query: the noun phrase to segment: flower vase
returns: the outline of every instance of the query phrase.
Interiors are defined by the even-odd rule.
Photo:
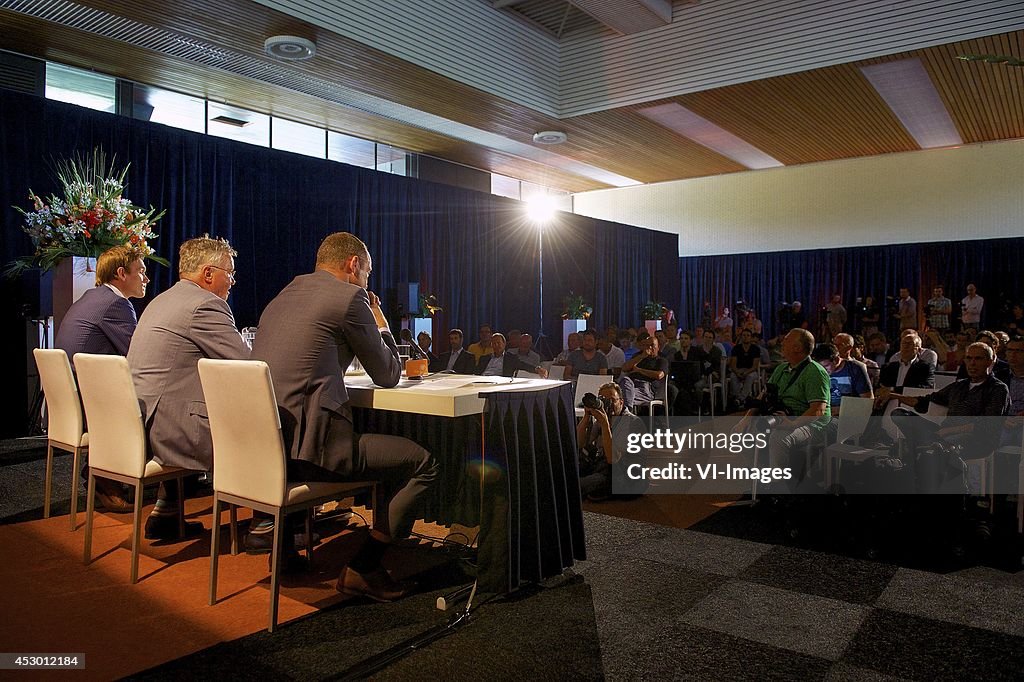
[[[587,329],[587,319],[563,319],[562,349],[568,349],[568,336],[572,333],[578,333]]]
[[[53,270],[52,285],[52,296],[54,327],[54,334],[59,327],[63,318],[72,304],[76,301],[87,291],[96,286],[95,272],[96,264],[96,258],[74,256],[63,259]]]

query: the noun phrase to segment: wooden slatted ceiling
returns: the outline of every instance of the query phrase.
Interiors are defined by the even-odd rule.
[[[247,108],[397,146],[540,184],[579,191],[608,187],[602,183],[559,171],[550,167],[477,146],[428,131],[340,106],[309,96],[219,71],[212,71],[182,60],[175,60],[115,41],[48,24],[42,27],[34,20],[0,10],[0,25],[5,26],[0,47],[23,53],[146,83]]]
[[[244,0],[221,0],[215,14],[204,0],[158,5],[146,0],[87,0],[91,6],[235,52],[260,58],[265,36],[287,32],[316,40],[318,59],[294,67],[297,73],[324,79],[522,142],[538,130],[561,129],[569,133],[569,142],[552,151],[645,182],[705,176],[744,170],[735,163],[636,114],[639,105],[559,120],[488,94]],[[912,56],[922,59],[966,143],[1024,137],[1024,69],[958,61],[955,56],[966,53],[1024,55],[1024,30],[891,56],[745,83],[646,104],[677,101],[788,165],[916,149],[914,142],[856,68],[864,64]],[[604,184],[293,91],[10,12],[0,12],[0,47],[64,62],[345,132],[571,191],[599,188]]]

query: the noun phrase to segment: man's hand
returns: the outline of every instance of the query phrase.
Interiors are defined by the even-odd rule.
[[[541,366],[536,366],[535,371],[542,379],[546,379],[548,376],[548,371]]]
[[[607,415],[604,410],[602,410],[591,408],[585,408],[585,415],[594,419],[602,429],[610,428],[610,423]]]
[[[381,309],[379,297],[372,291],[366,291],[369,298],[371,312],[373,313],[378,327],[381,331],[389,330],[389,325]]]

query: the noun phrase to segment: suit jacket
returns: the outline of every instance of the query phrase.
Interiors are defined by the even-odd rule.
[[[514,377],[516,370],[521,370],[536,373],[537,366],[522,362],[518,356],[505,352],[502,358],[502,370],[501,375],[507,377]],[[477,365],[474,373],[478,375],[483,374],[493,357],[492,355],[482,357]]]
[[[925,388],[934,387],[934,366],[929,363],[919,359],[911,365],[908,370],[902,385],[897,386],[900,364],[899,360],[889,363],[882,367],[880,371],[879,382],[882,386],[900,389],[904,387]]]
[[[73,357],[75,353],[127,355],[132,337],[137,325],[137,319],[134,307],[129,300],[120,296],[108,286],[100,285],[86,292],[69,308],[58,329],[54,347],[65,350],[73,366]]]
[[[269,364],[281,416],[285,447],[291,459],[290,474],[317,481],[353,475],[353,457],[358,438],[355,432],[343,374],[353,358],[357,356],[375,385],[387,388],[397,385],[401,377],[398,350],[390,332],[380,332],[370,307],[366,291],[358,286],[342,282],[324,270],[297,277],[271,301],[261,315],[251,357]]]
[[[473,354],[464,348],[456,359],[453,371],[458,374],[475,374],[476,360]],[[442,353],[437,362],[432,364],[431,371],[445,371],[448,367],[451,355],[451,351]]]
[[[149,303],[139,321],[127,358],[132,371],[134,385],[142,406],[150,452],[160,464],[196,470],[210,470],[213,463],[212,444],[205,402],[198,372],[198,360],[202,358],[227,359],[247,359],[249,351],[236,327],[232,312],[224,300],[187,280],[181,280]]]

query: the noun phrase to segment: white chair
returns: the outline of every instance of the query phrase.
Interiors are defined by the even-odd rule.
[[[548,366],[549,378],[559,380],[565,380],[566,378],[565,374],[566,370],[566,366],[564,365],[553,364]]]
[[[641,403],[641,406],[647,406],[649,419],[649,430],[653,432],[654,428],[653,422],[655,406],[661,406],[665,411],[666,418],[670,416],[669,408],[668,389],[669,378],[667,374],[661,382],[662,392],[662,398],[652,400],[647,403]]]
[[[1010,445],[1004,446],[996,450],[994,455],[1003,454],[1012,456],[1015,455],[1020,457],[1018,469],[1018,478],[1016,491],[1017,499],[1017,507],[1018,533],[1024,533],[1024,433],[1022,433],[1022,442],[1018,445]],[[994,509],[994,494],[995,490],[994,471],[994,461],[993,463],[992,484],[991,488],[992,492],[992,499],[990,499],[990,509]]]
[[[601,386],[609,382],[613,381],[611,375],[601,375],[579,374],[577,378],[574,401],[576,418],[582,418],[585,412],[582,406],[582,398],[587,392],[597,394]]]
[[[179,491],[183,489],[181,479],[189,471],[175,467],[164,467],[152,460],[146,461],[146,435],[139,403],[126,357],[112,355],[96,355],[79,353],[73,356],[90,431],[88,494],[85,534],[84,563],[91,563],[92,523],[94,514],[95,482],[97,477],[123,482],[134,487],[134,503],[131,560],[131,581],[134,585],[138,579],[138,561],[143,493],[144,486],[172,479],[178,479]],[[184,535],[184,501],[178,505],[179,532]]]
[[[515,378],[528,379],[539,379],[543,378],[538,374],[524,370],[516,370],[515,374]]]
[[[846,396],[842,398],[840,413],[837,422],[838,427],[837,442],[825,448],[825,468],[824,475],[825,489],[829,490],[839,475],[840,468],[843,461],[860,461],[879,452],[874,449],[859,447],[856,443],[868,426],[873,407],[873,399],[854,396]],[[833,463],[836,467],[833,475]]]
[[[707,384],[701,393],[708,394],[710,405],[710,416],[714,419],[715,413],[715,391],[720,391],[722,409],[724,410],[727,405],[727,382],[725,378],[727,371],[727,358],[723,355],[720,365],[719,377],[719,381],[711,381],[712,374],[706,375]],[[701,416],[702,403],[698,410],[698,420]]]
[[[371,488],[376,496],[376,481],[349,483],[317,482],[288,482],[286,475],[286,456],[277,404],[268,365],[261,361],[200,359],[198,366],[209,417],[216,465],[213,474],[214,495],[209,604],[216,604],[220,532],[221,505],[226,502],[231,508],[231,554],[238,554],[237,530],[234,504],[271,514],[274,518],[274,533],[271,563],[271,588],[268,632],[273,632],[277,625],[280,569],[284,544],[283,525],[288,514],[307,510],[306,525],[307,540],[312,538],[311,517],[308,512],[312,507],[351,495],[355,491]],[[312,541],[307,541],[307,557],[312,557]],[[375,499],[375,508],[380,510],[381,501]]]
[[[934,376],[934,390],[938,390],[956,381],[956,373],[936,373]]]
[[[55,449],[71,452],[73,456],[71,479],[70,525],[72,531],[76,530],[80,463],[82,454],[88,450],[88,433],[84,431],[82,408],[77,386],[65,351],[58,349],[33,349],[47,408],[47,430],[48,442],[45,474],[43,518],[49,518],[51,501],[53,453]]]

